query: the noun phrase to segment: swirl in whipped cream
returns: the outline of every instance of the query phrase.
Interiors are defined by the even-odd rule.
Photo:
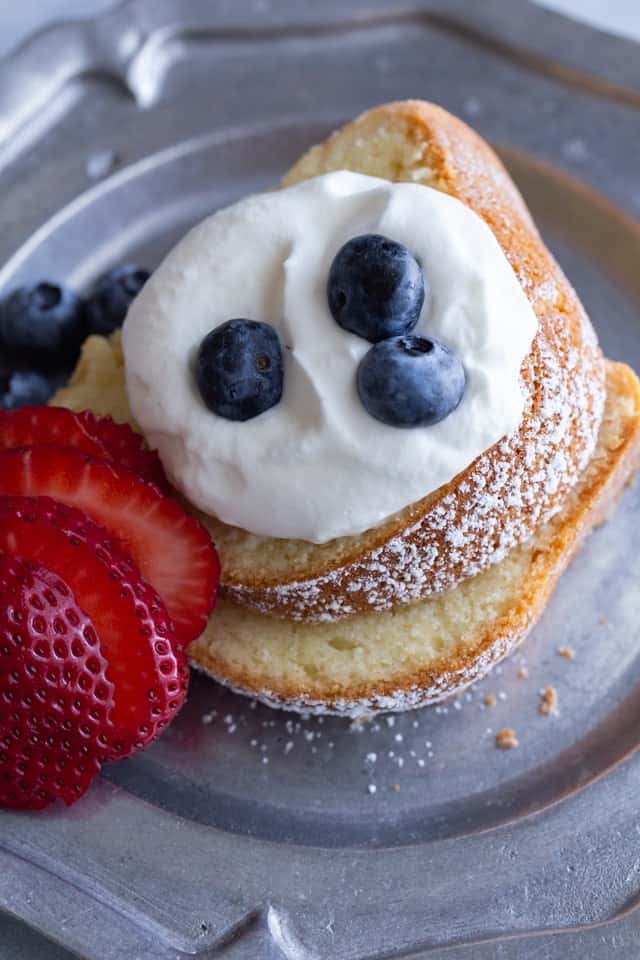
[[[519,373],[537,328],[537,319],[496,239],[482,219],[456,199],[428,187],[339,171],[278,191],[252,196],[211,216],[191,231],[172,251],[144,287],[128,314],[123,335],[128,392],[132,412],[177,487],[200,510],[258,535],[299,539],[319,543],[367,530],[451,480],[485,450],[518,427],[524,408]],[[427,294],[414,334],[438,339],[458,353],[466,373],[466,391],[458,408],[437,425],[406,430],[384,424],[369,415],[357,396],[355,371],[371,344],[337,326],[329,311],[326,292],[327,275],[336,252],[350,237],[376,232],[404,244],[416,255],[424,270]],[[284,354],[284,392],[279,404],[252,420],[238,423],[218,417],[205,406],[194,383],[193,364],[200,342],[209,331],[234,316],[266,321],[278,331]]]

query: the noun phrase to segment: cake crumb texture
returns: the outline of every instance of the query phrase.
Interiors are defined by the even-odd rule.
[[[519,744],[516,733],[511,727],[506,727],[497,732],[495,740],[497,747],[502,750],[507,750],[517,748]]]
[[[558,699],[557,692],[554,687],[550,686],[542,690],[539,706],[539,713],[542,715],[547,716],[558,713]]]

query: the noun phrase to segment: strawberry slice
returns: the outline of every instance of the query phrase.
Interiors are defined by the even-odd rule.
[[[59,798],[70,804],[81,796],[99,771],[107,742],[113,731],[110,717],[114,704],[114,687],[107,675],[107,665],[92,623],[77,603],[69,587],[62,579],[45,568],[22,561],[7,554],[0,554],[0,750],[0,806],[16,809],[40,809]]]
[[[157,452],[146,447],[142,436],[131,429],[127,424],[117,423],[109,416],[100,417],[89,411],[82,411],[77,415],[80,422],[89,435],[99,441],[108,454],[106,459],[132,470],[145,479],[155,484],[165,493],[171,494],[173,490],[168,480]]]
[[[188,514],[176,500],[162,495],[158,489],[140,479],[133,471],[101,461],[91,459],[78,452],[45,446],[0,452],[0,495],[48,497],[81,510],[123,544],[144,578],[159,594],[176,626],[176,639],[184,646],[201,634],[214,607],[219,578],[219,560],[208,533],[196,518]]]
[[[90,411],[75,413],[65,408],[34,406],[8,411],[0,411],[0,449],[13,449],[44,445],[77,450],[95,458],[107,460],[131,469],[145,479],[156,484],[162,491],[172,492],[157,453],[146,448],[142,437],[125,424],[118,424],[109,417],[98,417]]]
[[[105,759],[118,759],[139,750],[154,738],[174,716],[185,699],[188,673],[184,655],[174,641],[173,625],[160,598],[142,578],[134,564],[103,530],[80,511],[45,498],[0,497],[0,551],[47,568],[63,579],[92,623],[108,666],[107,674],[115,689],[111,718],[113,728],[105,748]]]

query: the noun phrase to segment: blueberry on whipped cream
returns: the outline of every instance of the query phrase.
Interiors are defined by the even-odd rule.
[[[390,338],[373,346],[360,362],[357,375],[358,393],[365,408],[373,417],[391,426],[404,427],[431,426],[443,420],[458,407],[464,393],[465,375],[463,366],[456,354],[439,341],[416,336]]]
[[[458,357],[444,344],[436,340],[407,335],[416,326],[424,303],[425,285],[421,265],[406,246],[379,234],[366,234],[352,238],[341,247],[331,265],[327,285],[328,304],[333,317],[341,327],[375,344],[359,363],[357,374],[358,394],[365,409],[376,419],[390,426],[401,427],[425,427],[437,424],[455,410],[461,402],[465,385],[464,367]]]
[[[199,347],[196,364],[196,377],[200,393],[207,407],[218,416],[234,421],[246,421],[258,416],[277,404],[281,400],[283,385],[283,363],[279,339],[275,330],[267,323],[240,318],[223,323],[205,336]]]
[[[392,336],[406,334],[414,328],[420,315],[425,296],[423,273],[417,260],[406,246],[379,234],[366,234],[349,239],[335,255],[328,277],[327,292],[329,307],[336,322],[344,329],[375,343]]]

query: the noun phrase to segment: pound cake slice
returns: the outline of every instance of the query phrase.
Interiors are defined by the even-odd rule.
[[[475,576],[425,600],[388,611],[363,614],[339,622],[308,624],[280,620],[250,611],[228,601],[220,604],[205,633],[188,649],[192,664],[232,688],[278,708],[355,717],[379,712],[410,709],[443,700],[480,678],[521,643],[542,613],[560,577],[588,533],[603,521],[637,468],[640,457],[640,384],[634,373],[624,364],[607,363],[607,397],[597,448],[577,487],[569,494],[562,511],[504,559]]]
[[[604,400],[604,364],[593,329],[571,285],[543,243],[521,197],[498,157],[472,129],[439,107],[419,100],[384,105],[362,115],[306,154],[284,178],[285,186],[340,168],[388,179],[423,184],[458,198],[489,225],[536,314],[538,331],[520,374],[526,405],[519,430],[484,452],[453,480],[364,533],[319,543],[258,535],[201,514],[220,552],[223,574],[221,595],[241,605],[282,618],[310,622],[335,621],[369,611],[383,611],[447,589],[499,561],[559,510],[594,451]],[[74,384],[73,403],[87,405],[88,397],[79,395],[80,385],[96,374],[104,388],[94,400],[102,411],[129,420],[121,349],[118,336],[109,344],[99,339],[88,341]],[[114,384],[105,387],[105,369],[110,368]],[[69,395],[62,390],[55,402],[69,404]]]
[[[448,483],[368,531],[322,543],[261,536],[211,520],[207,523],[223,559],[223,595],[245,606],[288,619],[307,621],[337,620],[370,610],[384,610],[450,587],[499,560],[560,508],[594,450],[603,404],[604,363],[591,325],[572,287],[541,240],[522,199],[498,157],[472,129],[436,105],[418,100],[378,106],[336,132],[327,141],[311,149],[284,178],[285,187],[337,169],[429,186],[457,198],[489,225],[535,312],[539,330],[520,373],[526,408],[519,428],[513,435],[490,448]]]

